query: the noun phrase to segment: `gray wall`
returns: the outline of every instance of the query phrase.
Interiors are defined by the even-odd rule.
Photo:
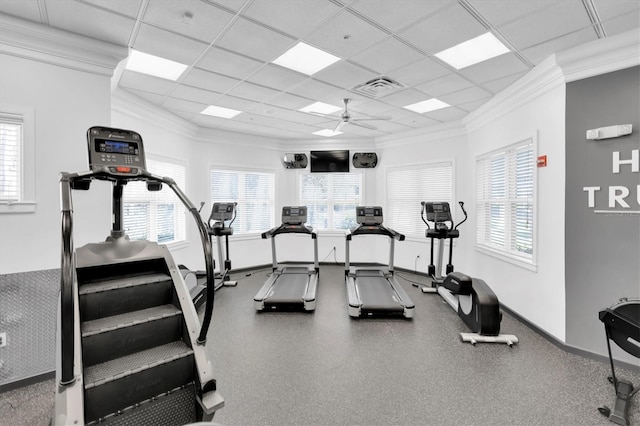
[[[622,160],[632,159],[632,150],[640,150],[640,66],[568,83],[566,89],[566,203],[565,207],[566,287],[566,344],[602,355],[606,354],[606,341],[603,324],[598,319],[598,311],[609,306],[622,297],[640,297],[640,223],[638,186],[640,182],[640,173],[632,171],[632,165],[622,165],[619,173],[613,173],[613,152],[619,152]],[[586,130],[617,124],[633,124],[633,134],[617,138],[592,141],[586,139]],[[629,206],[625,208],[617,204],[613,208],[609,207],[609,186],[622,186],[628,188],[630,195],[625,199]],[[595,194],[595,204],[590,208],[584,187],[601,187]],[[621,351],[616,351],[616,357],[629,362],[638,361]]]

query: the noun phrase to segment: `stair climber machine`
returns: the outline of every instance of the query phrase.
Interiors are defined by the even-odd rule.
[[[272,273],[268,279],[254,297],[254,304],[257,311],[268,310],[295,310],[314,311],[316,304],[316,291],[319,272],[317,233],[310,227],[305,225],[307,218],[307,206],[288,206],[282,208],[282,224],[267,231],[262,234],[263,239],[271,238],[272,256]],[[284,234],[306,234],[311,236],[314,246],[314,265],[289,264],[277,264],[275,237]]]
[[[230,202],[228,203],[214,203],[208,220],[205,224],[210,240],[214,237],[216,238],[220,272],[215,274],[214,291],[218,290],[224,286],[237,286],[237,281],[230,280],[231,262],[229,258],[229,236],[233,235],[233,231],[232,225],[236,217],[236,202]],[[196,309],[200,308],[206,300],[207,289],[206,276],[206,271],[193,271],[182,265],[178,265],[184,280],[187,286]],[[223,251],[222,237],[224,237],[224,256]],[[201,207],[205,204],[202,201]]]
[[[604,323],[607,340],[607,346],[612,372],[612,376],[607,379],[613,384],[616,395],[616,399],[613,410],[604,406],[597,409],[612,422],[625,426],[629,425],[628,412],[632,397],[637,393],[640,388],[636,387],[630,382],[616,376],[610,341],[614,341],[619,347],[636,358],[640,358],[640,298],[623,298],[612,306],[599,312],[599,319]]]
[[[383,226],[383,214],[382,207],[372,207],[358,206],[356,209],[357,225],[346,233],[345,266],[345,277],[348,301],[348,312],[351,317],[366,317],[400,315],[406,318],[414,318],[415,305],[395,278],[394,267],[394,248],[395,240],[403,241],[405,236],[389,228]],[[350,243],[353,237],[360,235],[380,235],[390,238],[390,254],[388,267],[350,267]]]
[[[474,345],[479,342],[484,343],[503,343],[511,347],[519,341],[515,335],[500,334],[500,325],[502,314],[497,296],[483,280],[471,277],[460,272],[454,272],[454,267],[452,263],[453,245],[453,240],[459,238],[459,232],[458,227],[468,219],[463,202],[458,202],[465,217],[455,227],[448,202],[422,202],[421,218],[427,226],[426,237],[431,240],[429,274],[431,278],[431,286],[421,286],[424,293],[437,293],[455,310],[466,325],[471,329],[473,333],[460,333],[461,339]],[[446,278],[441,275],[445,241],[449,239],[449,261],[446,267]],[[437,265],[434,265],[434,240],[438,240]]]
[[[77,173],[60,173],[62,236],[61,274],[57,324],[55,412],[52,425],[78,425],[102,423],[109,425],[180,425],[211,421],[216,410],[223,407],[224,401],[216,389],[212,363],[205,344],[214,304],[214,271],[207,229],[194,206],[171,178],[155,176],[147,171],[142,137],[135,132],[104,127],[93,127],[88,130],[89,171]],[[153,242],[128,240],[123,228],[123,190],[130,181],[144,181],[149,191],[158,191],[166,184],[194,217],[203,246],[208,286],[205,314],[201,325],[185,283],[167,247]],[[113,191],[112,208],[113,227],[105,242],[91,243],[74,250],[72,233],[73,223],[72,190],[88,190],[94,180],[111,182]]]

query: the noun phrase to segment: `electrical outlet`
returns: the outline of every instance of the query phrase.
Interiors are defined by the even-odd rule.
[[[6,332],[2,332],[4,333],[0,333],[0,347],[2,347],[6,346],[7,342],[6,338],[7,340]]]

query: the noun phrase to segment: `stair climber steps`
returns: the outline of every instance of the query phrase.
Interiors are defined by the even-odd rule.
[[[124,409],[121,413],[109,416],[104,419],[98,424],[108,426],[180,426],[197,422],[196,401],[195,385],[191,383],[187,385],[144,401],[137,405]],[[90,426],[98,422],[87,424]]]
[[[170,303],[173,296],[173,284],[170,276],[162,273],[139,275],[113,278],[87,283],[79,282],[79,290],[81,318],[86,321],[165,304]]]
[[[90,366],[154,347],[166,344],[181,338],[182,334],[182,312],[172,304],[168,304],[84,322],[81,324],[83,363],[85,367]]]
[[[175,341],[167,344],[149,349],[85,368],[84,373],[85,401],[85,423],[96,421],[114,414],[172,390],[194,382],[195,369],[193,351],[183,341]]]

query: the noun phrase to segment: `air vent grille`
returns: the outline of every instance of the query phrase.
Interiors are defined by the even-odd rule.
[[[359,93],[372,98],[379,98],[405,88],[405,85],[388,77],[381,76],[354,87],[352,91]]]

